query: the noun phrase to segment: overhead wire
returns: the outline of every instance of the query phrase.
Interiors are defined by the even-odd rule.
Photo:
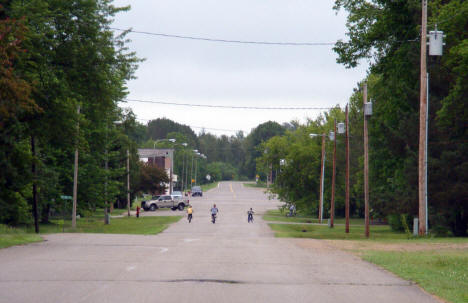
[[[217,128],[211,128],[202,126],[198,126],[186,125],[192,128],[198,129],[202,129],[220,131],[238,132],[240,131],[244,132],[244,130],[225,129]],[[136,120],[144,121],[145,122],[149,122],[156,119],[148,119],[136,118]]]
[[[181,106],[196,107],[217,108],[232,109],[237,109],[260,110],[327,110],[335,108],[333,107],[270,107],[248,106],[244,106],[222,105],[200,104],[185,103],[181,103],[162,101],[149,100],[131,99],[125,99],[121,101],[134,102],[147,103],[167,105]]]
[[[144,31],[140,31],[129,29],[125,30],[125,29],[111,27],[110,29],[124,32],[128,32],[162,37],[183,39],[204,41],[213,42],[227,43],[244,44],[272,45],[287,46],[322,46],[335,45],[337,42],[285,42],[263,41],[257,41],[239,40],[221,39],[215,38],[201,37],[182,35],[169,34],[163,33],[159,33]]]

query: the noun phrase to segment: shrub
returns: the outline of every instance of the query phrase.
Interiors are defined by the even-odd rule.
[[[414,216],[407,214],[391,214],[387,216],[388,222],[388,223],[393,231],[402,231],[409,230],[411,231],[413,227],[413,222]],[[404,219],[406,224],[403,224],[402,218],[403,219]]]

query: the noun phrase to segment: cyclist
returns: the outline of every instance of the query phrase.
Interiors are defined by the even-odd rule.
[[[192,219],[193,214],[193,210],[191,205],[190,204],[187,210],[188,217],[187,218],[189,222],[190,224]]]
[[[211,209],[212,224],[213,223],[214,225],[216,218],[216,216],[219,211],[217,207],[216,208],[216,204],[215,203]]]
[[[253,223],[253,216],[254,212],[251,207],[250,210],[247,212],[248,216],[248,223]]]

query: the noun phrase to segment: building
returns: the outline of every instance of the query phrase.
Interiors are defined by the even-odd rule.
[[[154,165],[161,169],[164,169],[172,182],[169,184],[165,184],[167,189],[165,194],[172,194],[173,189],[174,185],[177,181],[177,176],[173,172],[173,163],[174,149],[138,149],[138,154],[141,161],[149,163],[149,164]]]

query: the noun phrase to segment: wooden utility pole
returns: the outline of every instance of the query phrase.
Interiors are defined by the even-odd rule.
[[[365,235],[368,239],[369,235],[369,193],[368,174],[369,170],[368,165],[368,116],[365,109],[367,102],[367,83],[364,83],[363,92],[363,104],[364,126],[364,189],[365,211]]]
[[[173,174],[174,176],[173,170],[174,160],[173,162],[174,154],[174,149],[171,154],[171,159],[170,176],[170,184],[169,188],[170,192],[169,191],[170,195],[172,195],[173,189]]]
[[[109,211],[108,204],[109,206],[108,195],[108,127],[109,129],[108,121],[106,120],[105,149],[105,175],[106,173],[105,180],[105,188],[104,186],[105,192],[105,197],[104,220],[104,224],[109,224]]]
[[[78,160],[79,154],[78,150],[79,134],[79,121],[80,107],[78,104],[77,111],[77,125],[76,144],[75,148],[74,167],[74,175],[73,192],[72,223],[72,229],[76,228],[76,223],[77,197],[78,175]]]
[[[349,211],[350,207],[349,198],[349,172],[350,168],[349,153],[349,119],[348,106],[347,104],[345,113],[346,135],[345,137],[346,141],[346,171],[345,192],[345,232],[349,234]]]
[[[127,205],[128,217],[130,217],[130,161],[129,157],[130,157],[129,153],[129,149],[127,147]]]
[[[108,186],[108,156],[107,137],[107,132],[106,134],[106,140],[105,159],[105,174],[106,172],[105,181],[105,199],[104,218],[104,224],[109,224],[109,212],[108,203],[109,205],[108,198],[108,194],[107,190]]]
[[[37,176],[36,161],[35,140],[34,136],[31,136],[31,142],[32,164],[33,186],[32,191],[33,197],[33,212],[35,228],[35,233],[39,233],[38,207],[37,192]]]
[[[319,223],[322,223],[323,215],[323,210],[324,182],[324,172],[325,152],[325,134],[322,134],[322,147],[321,164],[321,168],[320,187],[320,194],[319,209],[318,220],[319,218]]]
[[[336,165],[336,140],[337,136],[336,123],[336,118],[334,121],[334,140],[333,161],[332,182],[331,204],[330,217],[330,227],[332,228],[334,227],[334,223],[335,203],[335,185]]]
[[[425,145],[426,141],[426,135],[427,97],[427,69],[426,65],[427,31],[427,0],[422,0],[422,14],[421,37],[420,82],[420,112],[419,135],[419,148],[418,171],[419,178],[418,182],[419,194],[419,235],[422,236],[426,234],[426,202],[425,197],[427,188],[425,167],[426,151]]]

